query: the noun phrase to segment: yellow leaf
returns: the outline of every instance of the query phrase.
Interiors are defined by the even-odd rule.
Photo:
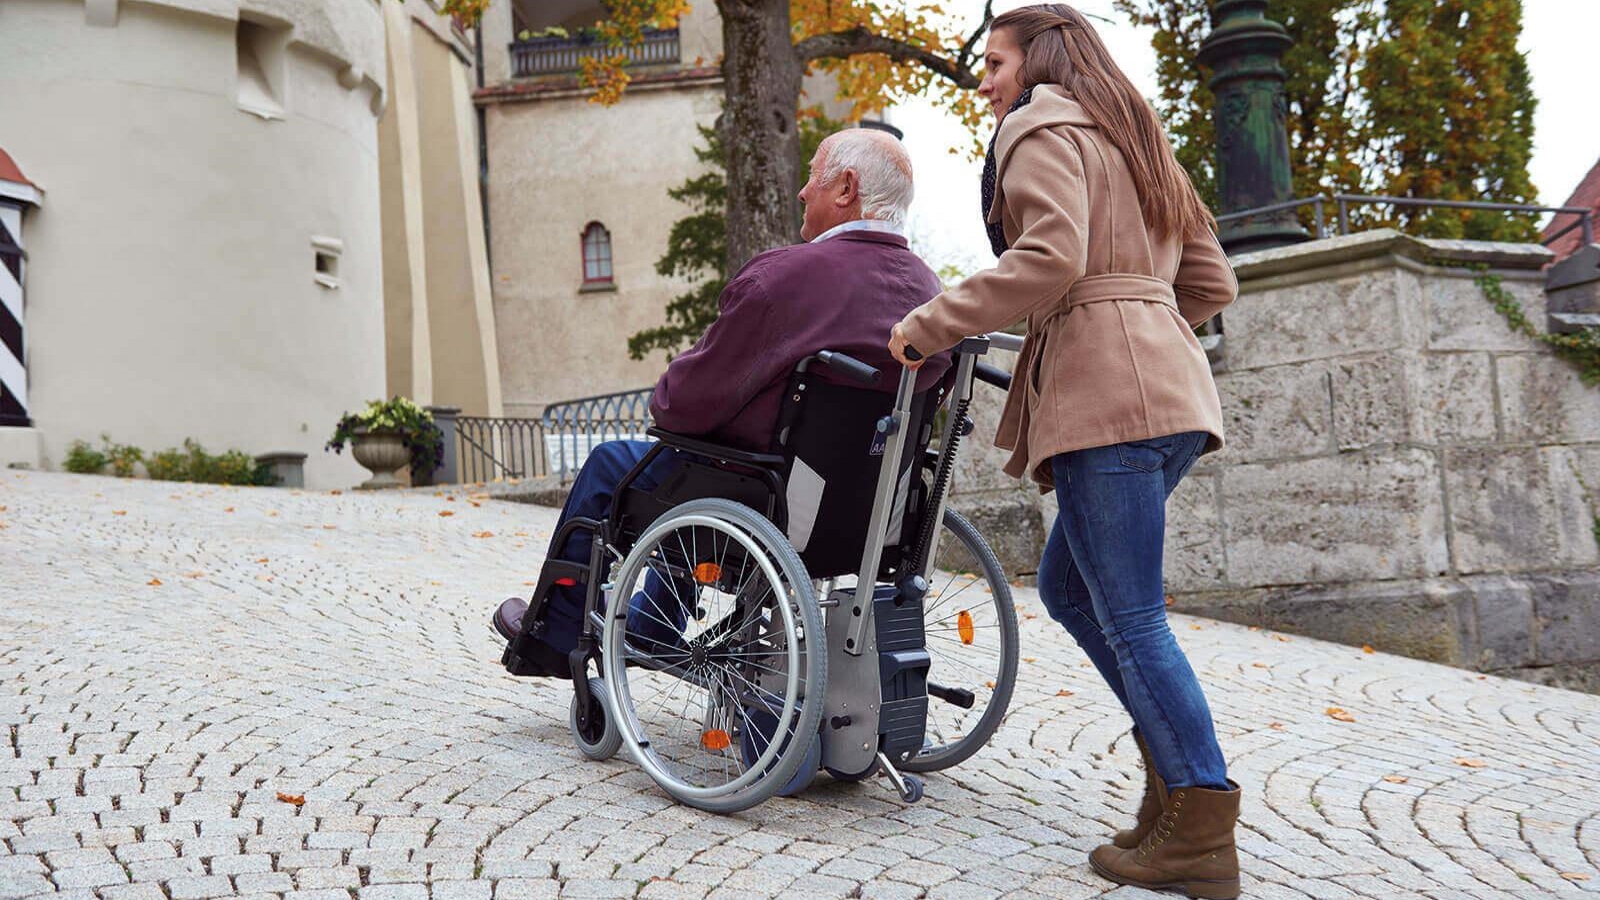
[[[276,793],[277,800],[297,807],[302,807],[305,803],[305,799],[303,795],[292,795],[281,792]]]
[[[338,496],[342,494],[342,490],[338,489],[333,489],[329,491],[330,495],[334,496]]]
[[[1268,727],[1274,730],[1278,730],[1279,731],[1284,730],[1285,726],[1281,723],[1277,722],[1269,723]]]
[[[159,578],[153,577],[147,582],[147,585],[152,586],[161,586],[163,583]]]
[[[1260,626],[1252,625],[1248,626],[1247,630],[1254,632],[1260,631]]]
[[[1473,758],[1456,758],[1454,761],[1457,765],[1470,768],[1482,768],[1487,766],[1487,763],[1479,759]]]
[[[1591,877],[1589,874],[1576,872],[1561,872],[1559,877],[1571,881],[1588,881]]]
[[[444,510],[437,513],[441,517],[449,517],[454,515],[454,511],[448,510]]]
[[[197,570],[185,573],[185,577],[192,578],[190,579],[204,577],[206,572]]]
[[[481,531],[472,533],[472,537],[477,538],[490,538],[494,536],[493,531]]]
[[[255,560],[256,563],[265,563],[269,562],[269,558],[263,557]]]
[[[1069,697],[1074,696],[1074,692],[1070,690],[1063,689],[1058,691],[1056,696],[1061,697]]]
[[[1352,714],[1341,708],[1337,707],[1328,707],[1326,713],[1329,717],[1342,722],[1355,722],[1356,720]]]
[[[1027,663],[1032,663],[1036,662],[1037,658],[1029,656],[1031,657],[1023,657],[1022,660]]]
[[[1293,640],[1287,636],[1281,635],[1273,635],[1273,638],[1281,642],[1290,642]]]
[[[1190,629],[1198,631],[1203,630],[1202,626],[1197,624],[1191,624]]]
[[[234,513],[236,508],[231,506],[225,508],[224,511],[226,513]]]
[[[326,530],[336,530],[338,526],[333,524],[323,524],[322,528]]]
[[[1270,667],[1269,665],[1261,662],[1255,662],[1251,665],[1257,668],[1261,668],[1265,669]]]
[[[1407,783],[1409,779],[1405,776],[1395,775],[1388,775],[1383,777],[1383,780],[1390,783],[1401,784]]]
[[[1370,645],[1366,645],[1364,644],[1361,648],[1364,654],[1372,654],[1376,652],[1374,648]]]
[[[482,504],[478,501],[474,500],[469,500],[470,505],[474,507],[481,507]]]
[[[125,510],[113,510],[112,514],[116,516],[125,516],[128,512]]]

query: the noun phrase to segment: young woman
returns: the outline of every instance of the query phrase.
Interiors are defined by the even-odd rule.
[[[1092,867],[1118,883],[1185,890],[1192,897],[1234,898],[1240,890],[1233,833],[1239,806],[1198,680],[1167,625],[1161,572],[1166,498],[1201,455],[1223,444],[1220,403],[1205,355],[1192,330],[1235,299],[1237,280],[1212,231],[1214,222],[1176,160],[1156,117],[1082,15],[1064,4],[1040,4],[1007,13],[995,19],[986,50],[987,73],[980,89],[999,121],[982,182],[986,222],[998,263],[915,309],[895,327],[889,349],[903,363],[908,344],[924,356],[951,347],[965,335],[987,332],[1026,319],[1027,334],[995,441],[1014,452],[1005,470],[1056,491],[1060,510],[1040,562],[1039,592],[1051,615],[1073,635],[1132,717],[1149,775],[1137,825],[1090,853]]]

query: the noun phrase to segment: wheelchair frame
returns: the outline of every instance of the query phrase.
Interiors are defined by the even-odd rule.
[[[912,417],[916,372],[902,368],[891,412],[876,423],[884,446],[855,588],[833,590],[816,604],[838,614],[827,614],[823,646],[829,676],[822,700],[825,712],[820,734],[822,765],[832,772],[861,777],[881,770],[908,803],[920,798],[923,788],[916,777],[899,771],[922,747],[929,694],[961,704],[960,691],[926,683],[928,652],[912,649],[893,652],[907,676],[907,697],[884,698],[888,651],[880,657],[878,617],[885,614],[902,623],[915,615],[917,639],[923,642],[923,601],[947,504],[947,487],[960,439],[973,427],[966,415],[975,379],[1008,388],[1011,376],[977,360],[992,347],[1017,350],[1022,340],[1006,333],[967,338],[954,349],[953,383],[934,411],[948,410],[938,453],[925,451],[935,476],[923,504],[921,526],[909,556],[901,560],[893,586],[878,582]],[[587,673],[590,659],[605,673],[602,630],[606,629],[608,579],[613,563],[620,565],[674,506],[662,501],[663,509],[626,540],[632,484],[668,446],[721,465],[694,464],[696,477],[720,482],[710,494],[743,501],[787,534],[786,484],[780,473],[789,462],[785,455],[745,451],[651,428],[649,433],[659,441],[616,487],[606,519],[575,518],[562,524],[551,544],[558,549],[580,528],[593,533],[588,565],[549,557],[533,594],[533,620],[556,584],[585,584],[578,644],[566,657],[574,688],[572,727],[579,740],[599,743],[605,727],[622,728],[615,690],[600,699]],[[823,351],[799,363],[797,376],[815,362],[866,387],[877,382],[879,371],[839,352]],[[527,642],[538,638],[538,627],[510,641],[501,662],[516,675]],[[781,742],[770,738],[761,760],[770,760]],[[596,759],[615,751],[615,746],[585,752]],[[885,734],[883,720],[893,717],[897,731]],[[759,779],[758,764],[745,774]],[[615,595],[632,588],[618,584]],[[968,691],[964,707],[973,705]]]

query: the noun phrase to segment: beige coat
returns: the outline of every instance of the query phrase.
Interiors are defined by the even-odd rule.
[[[989,222],[1001,222],[1009,247],[994,268],[978,273],[911,312],[900,324],[909,343],[925,354],[948,349],[966,335],[990,332],[1026,318],[1026,336],[995,440],[999,447],[1014,451],[1004,470],[1015,478],[1029,472],[1044,490],[1053,484],[1049,458],[1063,452],[1192,431],[1209,432],[1208,452],[1223,445],[1220,402],[1205,354],[1192,330],[1231,302],[1238,292],[1235,276],[1215,237],[1208,232],[1188,240],[1155,237],[1145,226],[1135,187],[1121,155],[1062,87],[1041,84],[1030,103],[1005,117],[996,140],[997,188]]]

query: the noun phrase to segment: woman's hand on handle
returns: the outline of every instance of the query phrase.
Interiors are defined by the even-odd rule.
[[[911,347],[900,324],[896,324],[892,330],[888,348],[891,355],[896,361],[913,370],[919,369],[926,360],[924,356]],[[906,353],[908,349],[915,355],[914,359]]]

